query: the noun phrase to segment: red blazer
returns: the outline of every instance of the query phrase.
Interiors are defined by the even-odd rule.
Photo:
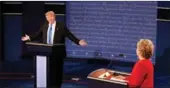
[[[153,82],[154,78],[153,79],[154,75],[154,70],[152,62],[148,59],[144,59],[146,60],[140,60],[136,62],[135,66],[134,66],[130,76],[126,77],[125,81],[126,79],[128,82],[128,87],[133,88],[154,88]]]

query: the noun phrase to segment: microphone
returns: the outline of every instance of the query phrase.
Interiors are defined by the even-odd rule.
[[[122,53],[119,54],[114,56],[113,58],[121,57],[126,58],[126,56]],[[114,60],[110,59],[110,63],[108,64],[107,69],[111,68],[113,61]]]
[[[119,54],[119,56],[124,57],[124,54]]]
[[[111,79],[109,78],[111,77],[116,73],[110,73],[109,69],[111,69],[113,61],[114,60],[110,59],[110,63],[108,65],[106,70],[105,68],[105,73],[104,77],[107,77],[107,75],[111,75],[107,78]],[[117,55],[113,55],[114,58],[118,57],[122,57],[125,58],[126,56],[122,53],[121,53]]]

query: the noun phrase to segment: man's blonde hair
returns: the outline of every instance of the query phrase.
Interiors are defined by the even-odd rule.
[[[45,16],[51,15],[55,16],[55,15],[54,11],[49,11],[45,13]]]
[[[146,59],[150,59],[152,56],[154,52],[154,45],[151,40],[147,39],[140,39],[140,41],[138,41],[137,46],[137,50],[139,55]]]

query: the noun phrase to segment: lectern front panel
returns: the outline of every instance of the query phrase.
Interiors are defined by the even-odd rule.
[[[47,59],[49,59],[45,56],[36,56],[36,88],[46,88],[47,86]]]

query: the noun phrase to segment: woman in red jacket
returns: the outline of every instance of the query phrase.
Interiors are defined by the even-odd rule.
[[[152,62],[150,60],[151,56],[152,57],[154,50],[154,46],[151,40],[146,39],[142,39],[137,43],[137,47],[136,52],[139,60],[138,60],[134,66],[130,76],[127,77],[119,76],[116,78],[123,79],[124,79],[128,81],[128,87],[131,88],[154,88],[154,86],[153,82],[154,78],[153,79],[154,75],[154,70]]]

